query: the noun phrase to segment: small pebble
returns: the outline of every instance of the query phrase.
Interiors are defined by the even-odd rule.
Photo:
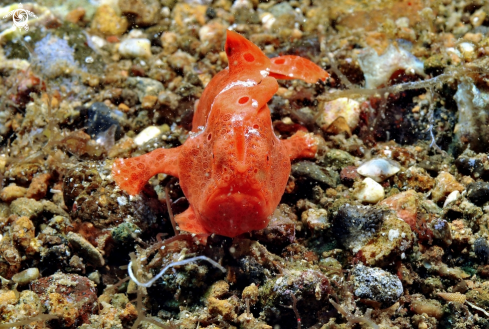
[[[116,244],[128,244],[134,241],[134,239],[138,237],[141,233],[141,229],[136,225],[132,223],[128,223],[127,222],[119,224],[116,228],[113,229],[111,234]]]
[[[463,42],[459,44],[458,48],[462,55],[466,61],[471,61],[475,59],[477,55],[475,51],[475,47],[473,43],[469,42]]]
[[[355,190],[353,194],[356,199],[363,202],[370,203],[376,203],[384,199],[385,195],[384,189],[379,183],[368,177],[363,180],[363,181],[358,189]]]
[[[177,42],[178,38],[175,32],[165,32],[161,35],[160,39],[163,49],[165,55],[169,55],[172,54],[178,50],[178,44]]]
[[[310,161],[300,161],[293,164],[291,168],[292,175],[295,177],[306,177],[310,179],[321,183],[330,187],[336,187],[339,181],[339,177],[338,173],[330,168],[325,168],[318,165]]]
[[[107,36],[120,35],[127,31],[128,24],[126,17],[120,17],[116,12],[109,4],[104,4],[99,6],[92,21],[91,26],[92,30]]]
[[[17,298],[18,293],[16,294],[15,290],[3,291],[4,290],[0,291],[0,305],[15,304],[18,300],[18,296]]]
[[[156,96],[164,90],[164,85],[160,82],[156,80],[150,78],[134,77],[130,77],[126,79],[126,83],[127,87],[135,92],[140,102],[143,103],[145,97],[149,95]]]
[[[489,245],[486,239],[481,237],[478,237],[474,242],[474,251],[477,257],[481,262],[484,266],[489,260]]]
[[[147,58],[151,57],[151,45],[150,40],[141,38],[139,39],[127,39],[121,42],[119,48],[119,52],[122,56],[134,58]]]
[[[158,97],[153,95],[147,95],[143,97],[142,102],[142,108],[148,110],[154,109],[154,107],[157,101],[158,101]]]
[[[480,206],[481,205],[489,201],[489,183],[487,182],[472,182],[474,183],[470,183],[467,187],[467,198],[473,203]]]
[[[11,184],[3,188],[0,192],[0,199],[5,202],[9,203],[16,199],[24,197],[27,192],[27,189],[23,187],[19,186],[14,183],[11,183]]]
[[[99,272],[100,271],[95,271],[91,273],[86,277],[92,281],[97,284],[100,284],[101,280],[101,276]]]
[[[385,212],[381,209],[371,206],[363,206],[347,204],[343,204],[332,218],[333,226],[333,231],[336,238],[346,247],[355,253],[377,233],[381,227],[384,220]]]
[[[324,209],[308,209],[302,213],[301,217],[302,221],[309,229],[314,230],[323,230],[329,228],[331,224],[329,224],[327,211]]]
[[[258,287],[253,283],[249,286],[245,287],[242,293],[242,298],[244,299],[248,299],[251,305],[253,305],[258,301],[259,293]]]
[[[460,173],[466,175],[470,175],[475,178],[481,177],[484,173],[485,169],[484,167],[484,163],[481,158],[465,156],[461,155],[455,162],[455,164]]]
[[[464,190],[464,186],[458,182],[454,176],[447,172],[440,172],[438,176],[436,177],[435,182],[435,186],[432,190],[432,200],[437,203],[445,200],[448,195],[454,191],[462,192]]]
[[[394,210],[399,218],[403,220],[410,225],[413,229],[417,227],[417,222],[419,207],[419,197],[417,193],[413,190],[409,190],[391,196],[383,200],[380,204],[388,206],[390,209]]]
[[[398,277],[390,273],[379,268],[370,268],[358,263],[352,271],[352,277],[354,288],[354,293],[357,297],[376,301],[381,303],[384,308],[393,305],[399,299],[403,292],[403,288],[402,283]]]
[[[142,145],[152,139],[158,137],[162,133],[159,127],[155,126],[149,126],[139,133],[134,139],[134,143],[137,145]]]
[[[98,267],[104,266],[105,261],[101,253],[89,242],[79,234],[73,232],[69,232],[67,236],[68,240],[73,247],[79,251],[85,257],[87,261],[91,263],[93,266]]]
[[[118,139],[122,136],[122,129],[117,119],[117,115],[116,111],[111,110],[105,103],[99,102],[95,102],[89,106],[86,110],[86,117],[87,119],[85,123],[86,129],[86,133],[95,139],[102,136],[114,125],[115,127],[115,138]]]
[[[19,286],[24,286],[35,280],[36,280],[40,277],[40,273],[38,269],[39,268],[30,268],[16,274],[12,277],[12,281],[19,284]]]
[[[441,303],[435,300],[428,300],[423,299],[419,300],[415,300],[411,305],[411,311],[416,314],[425,314],[429,316],[437,319],[441,319],[443,315],[443,311]],[[423,322],[418,325],[418,329],[423,328],[428,328],[427,324]]]
[[[30,286],[31,290],[38,295],[41,301],[41,305],[44,305],[61,320],[62,325],[54,326],[57,328],[75,328],[82,327],[84,323],[89,324],[91,314],[98,314],[99,306],[97,300],[96,285],[86,277],[74,274],[66,274],[58,272],[48,277],[43,277],[33,282]]]
[[[99,48],[103,48],[107,43],[104,39],[97,36],[91,36],[90,38],[93,44],[94,44]]]

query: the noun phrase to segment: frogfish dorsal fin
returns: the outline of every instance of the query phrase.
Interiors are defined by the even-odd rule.
[[[229,74],[235,82],[238,80],[243,81],[252,80],[256,83],[258,83],[269,74],[271,63],[270,59],[254,44],[239,34],[233,31],[227,30],[227,35],[225,49],[228,58],[229,66]]]

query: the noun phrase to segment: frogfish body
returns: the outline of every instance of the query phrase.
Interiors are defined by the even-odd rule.
[[[221,71],[210,81],[197,105],[193,120],[193,132],[183,145],[170,149],[158,149],[142,156],[126,159],[117,159],[113,164],[112,175],[119,187],[132,195],[138,194],[149,179],[157,173],[165,173],[179,178],[181,187],[190,205],[188,209],[174,218],[180,229],[191,233],[208,235],[214,233],[232,238],[248,231],[262,229],[266,227],[284,192],[291,166],[290,161],[302,157],[314,157],[317,149],[317,141],[312,135],[301,131],[286,140],[279,140],[274,133],[267,103],[279,88],[276,79],[300,79],[310,83],[326,79],[328,74],[309,60],[298,56],[282,56],[270,59],[255,45],[235,32],[227,31],[225,50],[228,57],[229,67]]]

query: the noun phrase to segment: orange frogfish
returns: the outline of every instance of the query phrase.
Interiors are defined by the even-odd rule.
[[[317,149],[317,142],[312,134],[299,131],[287,140],[280,140],[275,136],[267,103],[278,90],[277,79],[300,79],[313,84],[329,77],[328,73],[307,59],[297,56],[281,56],[270,59],[254,44],[235,32],[227,31],[225,49],[230,67],[221,71],[210,81],[196,107],[192,132],[183,145],[169,149],[158,149],[144,155],[127,159],[116,159],[112,169],[113,178],[121,189],[132,195],[138,194],[150,178],[156,174],[163,173],[178,177],[183,191],[190,205],[186,211],[174,217],[180,229],[191,233],[209,235],[214,233],[232,238],[249,231],[262,229],[266,227],[284,192],[291,168],[291,160],[302,157],[314,157]]]

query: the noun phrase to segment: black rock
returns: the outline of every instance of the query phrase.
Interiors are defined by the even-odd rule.
[[[329,168],[325,168],[318,165],[312,162],[308,161],[301,161],[292,165],[291,171],[294,177],[305,177],[323,184],[330,187],[336,187],[338,184],[340,179],[339,174],[335,171]]]
[[[94,138],[106,132],[111,126],[115,125],[116,128],[115,133],[115,138],[116,140],[122,137],[122,130],[119,122],[116,118],[115,112],[108,107],[108,106],[101,102],[96,102],[89,107],[80,111],[80,115],[86,117],[85,125],[87,134]]]
[[[215,9],[209,6],[206,11],[206,14],[207,18],[212,19],[216,18],[217,17],[217,13]]]
[[[476,178],[480,177],[483,175],[484,171],[484,165],[481,159],[468,157],[464,156],[460,156],[455,162],[455,164],[460,173],[464,174],[465,175],[470,175]]]
[[[469,184],[467,187],[467,198],[473,203],[480,206],[481,205],[488,201],[489,201],[489,183],[487,182],[476,182]]]
[[[344,204],[339,208],[337,213],[333,218],[333,230],[338,240],[346,247],[352,250],[359,248],[372,237],[381,226],[386,212],[385,210],[369,206],[362,206],[358,205]]]
[[[489,259],[489,244],[488,244],[486,239],[484,238],[477,238],[474,243],[474,251],[476,255],[481,262],[483,264],[487,264],[487,263]]]

